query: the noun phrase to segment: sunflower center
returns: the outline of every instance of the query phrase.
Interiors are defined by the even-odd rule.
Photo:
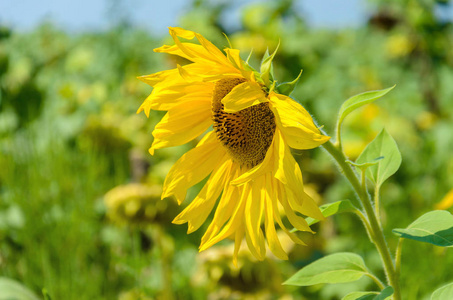
[[[224,106],[221,101],[234,87],[246,81],[245,79],[237,78],[226,78],[218,81],[215,86],[213,94],[212,104],[212,108],[214,127],[217,137],[227,150],[234,161],[247,168],[251,168],[259,164],[264,160],[266,153],[272,142],[276,127],[274,114],[269,107],[268,103],[262,103],[247,108],[234,113],[228,113],[224,111]]]

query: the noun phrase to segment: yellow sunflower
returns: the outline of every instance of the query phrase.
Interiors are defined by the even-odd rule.
[[[183,155],[170,170],[164,182],[162,198],[174,196],[180,204],[185,199],[187,189],[208,177],[207,182],[197,196],[172,222],[179,224],[188,223],[188,233],[195,231],[204,223],[217,203],[213,218],[201,241],[200,252],[224,239],[230,237],[235,240],[234,261],[244,236],[251,252],[259,260],[264,259],[266,251],[265,240],[273,254],[282,259],[288,259],[276,234],[275,223],[290,236],[295,243],[304,244],[297,236],[285,228],[278,209],[283,209],[289,221],[297,230],[312,232],[302,215],[318,219],[324,219],[315,202],[304,192],[302,176],[299,166],[291,154],[290,149],[312,149],[327,141],[329,137],[322,135],[305,109],[289,97],[276,92],[268,73],[259,74],[241,59],[237,49],[224,48],[225,54],[200,34],[180,28],[168,28],[176,45],[170,46],[165,45],[153,51],[177,55],[186,59],[192,63],[138,78],[152,86],[153,90],[138,110],[149,116],[150,109],[168,112],[153,130],[154,141],[150,150],[151,155],[157,149],[185,144],[203,134],[212,126],[213,130],[208,131],[194,148]],[[181,41],[180,37],[187,40],[197,39],[199,44]]]

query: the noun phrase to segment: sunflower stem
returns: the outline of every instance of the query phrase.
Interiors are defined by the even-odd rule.
[[[390,250],[386,242],[382,227],[381,227],[374,210],[370,196],[366,189],[361,184],[358,177],[352,168],[347,162],[347,159],[345,155],[338,146],[336,147],[332,142],[328,141],[322,145],[336,161],[343,174],[351,184],[359,199],[365,211],[370,227],[372,233],[370,236],[371,240],[375,245],[379,253],[384,266],[384,268],[388,284],[393,287],[394,291],[393,300],[401,300],[400,290],[399,286],[398,277],[390,252]]]

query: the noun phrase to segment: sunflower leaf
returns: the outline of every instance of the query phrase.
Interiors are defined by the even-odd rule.
[[[323,205],[319,207],[323,216],[328,217],[335,214],[349,212],[353,212],[357,210],[357,208],[348,200],[342,200],[336,202]],[[309,226],[319,222],[319,220],[309,217],[305,218]]]
[[[389,133],[384,129],[375,137],[377,138],[370,142],[359,156],[356,161],[357,164],[364,164],[372,162],[378,159],[380,159],[377,164],[371,165],[366,169],[366,176],[375,183],[378,189],[383,182],[396,172],[399,168],[402,160],[400,152],[396,143]],[[384,157],[381,160],[380,157]]]
[[[359,94],[352,97],[348,99],[344,102],[340,108],[337,126],[337,130],[340,130],[342,122],[347,115],[356,109],[362,106],[370,103],[380,98],[386,94],[395,87],[395,85],[386,89],[374,91],[370,91]]]
[[[448,284],[447,284],[433,292],[432,297],[431,295],[431,300],[438,300],[449,299],[453,299],[453,282]]]
[[[38,300],[39,298],[30,290],[22,284],[14,280],[10,279],[6,277],[0,277],[0,287],[1,295],[2,299],[13,299],[34,300]]]
[[[346,252],[342,253],[337,253],[326,256],[304,267],[282,284],[286,285],[303,286],[308,286],[323,283],[337,283],[352,282],[359,279],[368,272],[362,257],[354,253],[349,253]]]
[[[453,246],[453,217],[450,212],[443,210],[438,210],[436,211],[432,211],[425,214],[420,217],[412,223],[405,229],[393,229],[392,232],[400,237],[428,243],[444,247]]]
[[[383,300],[387,299],[391,296],[392,296],[394,291],[392,287],[388,286],[379,293],[380,292],[354,292],[350,293],[341,299],[344,300]]]

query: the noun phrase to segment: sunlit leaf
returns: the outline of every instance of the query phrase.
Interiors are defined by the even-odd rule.
[[[323,283],[340,283],[356,281],[362,277],[367,271],[364,261],[360,256],[354,253],[348,253],[336,253],[322,258],[306,266],[301,269],[286,281],[285,280],[284,285],[307,286]]]
[[[343,300],[372,300],[380,293],[376,292],[353,292],[346,295],[346,296],[341,299]]]
[[[389,299],[389,297],[393,295],[393,288],[389,286],[383,290],[379,293],[380,292],[354,292],[350,293],[341,299],[344,300],[382,300]]]
[[[20,283],[14,280],[4,277],[0,277],[0,299],[9,299],[32,300],[38,300],[39,298],[30,290],[26,287]]]
[[[358,209],[348,200],[343,200],[323,205],[319,207],[324,217],[328,217],[335,214],[347,212],[353,212]],[[320,221],[307,216],[306,220],[309,225],[312,225]]]
[[[433,292],[432,297],[431,295],[431,300],[438,300],[453,299],[453,282],[452,282],[440,288]]]
[[[442,210],[438,210],[429,212],[423,215],[416,220],[405,229],[392,229],[393,233],[404,238],[410,239],[423,242],[430,243],[435,245],[444,247],[453,246],[453,217],[450,212]]]
[[[386,94],[395,87],[395,85],[386,89],[374,91],[370,91],[359,94],[352,97],[348,99],[344,102],[340,108],[338,122],[337,129],[339,129],[345,117],[350,113],[356,109],[362,106],[370,103],[378,99]]]
[[[379,186],[399,169],[402,160],[400,152],[395,141],[384,128],[373,141],[371,141],[357,159],[355,163],[363,164],[375,161],[378,158],[384,157],[379,160],[377,164],[373,164],[368,167],[365,174],[378,186]]]

